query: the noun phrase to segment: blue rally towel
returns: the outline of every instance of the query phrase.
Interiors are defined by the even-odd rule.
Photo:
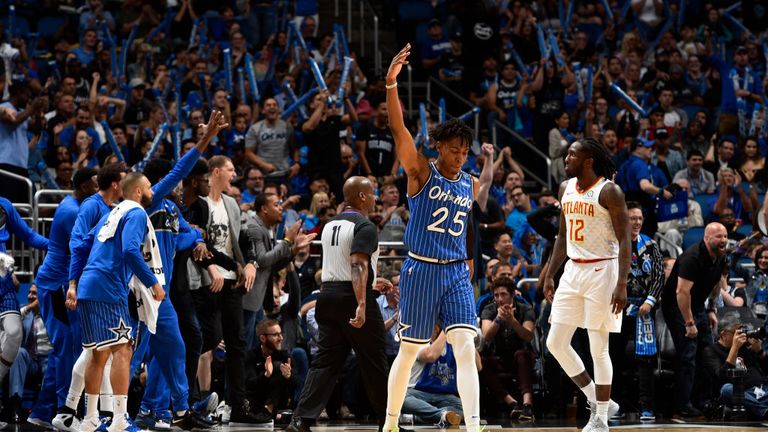
[[[688,216],[688,195],[686,191],[679,191],[675,193],[674,197],[668,200],[664,199],[659,199],[658,203],[657,218],[658,222],[662,222],[682,218]]]
[[[635,354],[641,356],[651,356],[657,354],[656,334],[655,323],[651,314],[636,317],[636,333]]]

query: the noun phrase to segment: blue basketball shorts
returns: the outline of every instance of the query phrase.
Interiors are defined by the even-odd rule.
[[[131,318],[127,302],[114,303],[88,300],[78,300],[77,307],[80,313],[82,340],[82,345],[84,349],[94,348],[98,350],[103,350],[116,345],[132,342],[133,336],[132,318]]]
[[[475,331],[477,318],[474,306],[474,293],[470,281],[470,271],[465,261],[459,261],[448,264],[433,264],[406,258],[401,269],[400,286],[400,314],[397,333],[400,340],[417,343],[429,343],[438,318],[442,329],[448,331],[454,328],[464,327]]]

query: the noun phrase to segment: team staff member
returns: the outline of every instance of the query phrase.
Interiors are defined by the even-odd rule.
[[[722,224],[715,222],[706,226],[703,241],[688,248],[676,261],[664,288],[662,307],[664,317],[673,339],[677,359],[675,417],[691,419],[700,419],[704,417],[703,413],[692,405],[691,398],[696,376],[697,354],[712,342],[712,328],[716,326],[717,320],[713,302],[720,289],[721,279],[727,265],[725,257],[727,241],[727,230]],[[710,309],[705,311],[705,301],[710,297]],[[697,382],[706,382],[701,373]],[[704,384],[701,390],[706,390],[708,385]]]
[[[386,393],[388,364],[385,349],[385,333],[383,320],[372,290],[379,253],[377,228],[367,217],[375,209],[375,198],[372,184],[367,178],[356,176],[345,181],[343,192],[348,207],[325,225],[322,234],[323,258],[322,289],[317,300],[316,315],[319,326],[319,350],[306,379],[305,385],[287,432],[308,432],[311,422],[319,416],[331,395],[341,367],[349,352],[350,348],[354,349],[362,369],[364,382],[372,408],[379,419],[379,425],[383,424],[386,406]]]

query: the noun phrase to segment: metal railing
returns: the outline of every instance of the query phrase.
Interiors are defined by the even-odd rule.
[[[32,182],[29,178],[4,170],[0,170],[0,177],[5,177],[19,181],[23,182],[27,185],[28,191],[27,190],[28,198],[27,203],[31,205],[33,201],[33,195],[34,187]],[[0,179],[1,182],[5,180]]]
[[[373,49],[373,55],[375,75],[380,75],[382,67],[382,53],[380,49],[379,32],[379,17],[374,7],[366,0],[357,0],[359,11],[359,27],[357,35],[358,39],[355,38],[353,32],[353,0],[347,0],[346,11],[346,29],[348,42],[353,43],[356,39],[358,42],[360,57],[366,57],[366,53],[368,49],[366,42],[366,29],[368,24],[372,25],[373,29],[373,35],[370,49]],[[340,13],[339,0],[335,0],[334,5],[334,12],[335,18],[339,18]],[[370,15],[370,23],[366,22],[366,16]]]
[[[546,180],[542,179],[523,164],[518,164],[525,173],[527,177],[531,178],[543,186],[552,191],[552,160],[532,143],[528,140],[511,129],[506,125],[494,119],[494,126],[495,126],[491,132],[493,145],[497,147],[498,135],[498,130],[500,129],[509,135],[515,142],[521,143],[527,148],[524,150],[530,150],[536,155],[543,159],[546,164]]]
[[[444,96],[450,96],[467,107],[469,111],[477,107],[471,103],[471,102],[453,90],[443,83],[431,76],[427,82],[427,102],[431,108],[439,108],[439,101],[433,99],[432,85],[437,86]],[[473,137],[475,141],[479,141],[480,123],[480,112],[473,114],[474,126],[474,135]],[[409,98],[412,98],[411,92],[410,73],[410,68],[409,70]],[[408,104],[412,104],[411,99]]]

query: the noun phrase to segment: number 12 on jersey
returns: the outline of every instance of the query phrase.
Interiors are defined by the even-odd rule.
[[[584,228],[584,219],[568,219],[569,235],[569,240],[571,241],[580,242],[584,241],[584,237],[582,231]]]

